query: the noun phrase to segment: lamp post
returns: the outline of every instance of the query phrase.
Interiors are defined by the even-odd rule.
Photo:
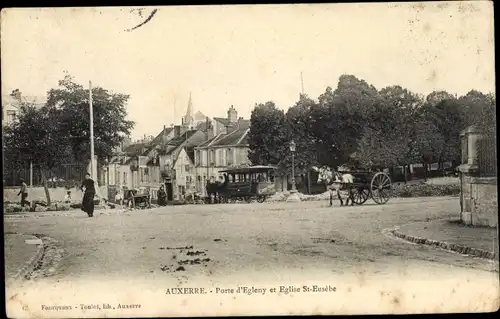
[[[296,150],[296,145],[294,141],[292,139],[289,146],[292,157],[292,165],[291,169],[292,173],[292,188],[291,192],[296,192],[295,176],[294,171],[294,154]]]
[[[289,145],[290,150],[292,157],[292,188],[290,192],[290,194],[287,199],[287,202],[299,202],[301,201],[299,197],[298,196],[296,187],[295,183],[294,158],[294,154],[296,150],[296,145],[294,141],[292,140]]]

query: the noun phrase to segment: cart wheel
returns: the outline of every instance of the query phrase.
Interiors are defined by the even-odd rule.
[[[385,173],[381,172],[377,172],[373,177],[370,186],[371,196],[374,201],[378,204],[385,204],[390,199],[391,195],[391,180],[389,176]]]
[[[353,194],[354,203],[358,205],[361,205],[367,201],[370,196],[370,192],[368,189],[364,188],[359,188],[354,191]]]
[[[266,199],[266,196],[260,196],[257,198],[257,202],[259,203],[263,203]]]

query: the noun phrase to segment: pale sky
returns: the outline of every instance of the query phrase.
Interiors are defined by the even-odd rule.
[[[142,22],[153,8],[147,7],[143,19],[130,11],[133,7],[101,8],[2,9],[1,23],[2,93],[6,94],[18,87],[25,95],[44,95],[62,79],[66,70],[82,85],[88,85],[88,81],[116,92],[130,94],[131,98],[127,107],[130,119],[137,123],[131,137],[138,138],[144,134],[155,135],[166,125],[179,122],[186,109],[190,91],[195,112],[199,110],[209,117],[224,117],[229,106],[233,104],[241,116],[248,118],[255,103],[271,100],[285,110],[296,102],[301,89],[300,73],[303,72],[304,92],[315,99],[329,86],[336,88],[340,74],[353,74],[380,89],[389,85],[400,85],[417,93],[427,94],[435,90],[444,90],[461,95],[473,89],[494,93],[494,35],[492,2],[466,2],[367,4],[252,5],[222,6],[161,7],[149,23],[131,32],[124,31]]]

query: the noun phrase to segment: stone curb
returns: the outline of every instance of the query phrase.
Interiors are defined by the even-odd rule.
[[[457,252],[458,253],[473,256],[492,260],[496,259],[495,253],[481,249],[456,244],[452,244],[442,241],[434,240],[417,236],[413,236],[402,233],[398,231],[399,227],[388,231],[392,234],[392,235],[403,240],[417,244],[421,244],[443,249],[449,251]]]
[[[41,238],[37,236],[31,235],[32,236],[42,241],[42,244],[39,245],[35,254],[33,254],[29,261],[25,263],[23,267],[20,269],[18,271],[10,280],[15,282],[16,281],[22,281],[22,277],[23,279],[28,273],[32,272],[36,265],[42,258],[45,248],[45,247]]]

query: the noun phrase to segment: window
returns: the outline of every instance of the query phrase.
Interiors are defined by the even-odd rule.
[[[115,167],[115,182],[116,184],[120,184],[120,177],[118,168]]]
[[[188,172],[189,172],[190,168],[190,166],[191,165],[187,164],[185,166],[185,171]]]
[[[226,151],[226,157],[227,165],[232,165],[233,163],[233,152],[231,148],[228,148]]]
[[[200,152],[198,149],[195,153],[195,165],[199,165],[201,164],[200,157]]]
[[[201,181],[201,176],[199,175],[198,174],[197,179],[200,183]]]
[[[225,149],[221,149],[218,151],[219,155],[219,160],[218,162],[219,166],[226,166],[226,151]]]
[[[125,172],[123,172],[123,184],[126,185],[127,185],[127,173]]]
[[[10,123],[14,121],[16,117],[16,112],[13,110],[7,110],[6,114],[7,116],[7,123]]]
[[[209,165],[214,165],[215,163],[215,150],[210,150]]]

